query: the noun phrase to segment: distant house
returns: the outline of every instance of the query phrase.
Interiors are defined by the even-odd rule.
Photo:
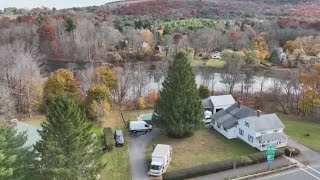
[[[285,127],[281,121],[276,114],[271,114],[261,115],[261,111],[255,111],[243,105],[239,102],[234,104],[225,110],[222,110],[216,113],[211,116],[211,123],[215,130],[216,130],[227,138],[230,139],[238,138],[244,141],[253,147],[257,148],[261,151],[266,150],[267,145],[275,145],[277,148],[287,146],[288,137],[282,132]]]
[[[219,51],[215,51],[217,52],[214,52],[211,54],[211,58],[214,59],[220,59],[221,57],[221,53]]]
[[[204,109],[204,110],[211,111],[213,113],[215,113],[221,110],[225,109],[229,107],[236,102],[232,96],[233,95],[221,95],[219,96],[211,96],[207,98],[202,100],[202,105]]]

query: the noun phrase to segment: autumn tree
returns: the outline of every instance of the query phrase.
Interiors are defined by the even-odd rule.
[[[167,134],[176,137],[183,137],[191,134],[196,130],[201,127],[202,123],[201,120],[203,117],[203,112],[201,104],[201,100],[199,96],[195,81],[194,75],[186,54],[180,52],[176,55],[175,59],[169,67],[168,74],[162,85],[163,85],[160,95],[156,103],[155,108],[155,113],[153,119],[157,125],[165,130]]]
[[[316,64],[311,67],[310,72],[306,73],[302,73],[300,76],[300,80],[302,85],[304,94],[303,93],[303,97],[304,98],[299,101],[299,110],[301,110],[304,116],[305,115],[313,115],[317,112],[317,108],[320,104],[320,80],[319,82],[320,74],[320,64]]]
[[[94,84],[98,84],[106,86],[109,90],[111,93],[111,91],[115,91],[117,87],[116,75],[115,71],[110,68],[111,67],[105,66],[100,66],[95,69],[93,73],[93,82]]]
[[[88,114],[91,119],[99,121],[105,116],[107,115],[111,108],[111,103],[110,94],[108,88],[104,85],[94,85],[87,91],[86,96],[86,105],[88,110]]]
[[[46,100],[48,100],[50,101],[54,96],[63,94],[64,93],[69,92],[67,93],[78,94],[80,85],[78,81],[74,76],[73,73],[66,69],[59,69],[49,75],[47,81],[45,82],[44,89],[44,93]]]
[[[147,100],[148,104],[154,105],[155,104],[157,99],[158,99],[158,94],[156,90],[155,89],[151,89],[148,91]]]
[[[40,48],[42,51],[43,52],[47,54],[48,55],[52,55],[50,54],[55,53],[56,49],[51,49],[53,48],[51,47],[56,48],[54,44],[56,41],[56,30],[54,26],[52,24],[48,23],[44,23],[36,31],[39,37],[40,43]]]
[[[285,51],[286,50],[287,50],[292,53],[294,50],[298,48],[298,47],[294,41],[287,41],[283,47]]]
[[[151,43],[152,41],[153,36],[152,38],[153,35],[152,32],[151,33],[148,29],[144,29],[140,31],[140,35],[144,42]]]

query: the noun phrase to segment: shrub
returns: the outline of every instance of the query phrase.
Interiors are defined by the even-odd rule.
[[[292,152],[291,156],[293,156],[291,157],[296,156],[301,154],[301,151],[299,149],[295,148],[293,149],[296,149]],[[290,150],[289,149],[293,148],[291,147],[286,147],[284,151],[284,153],[288,158],[290,155]]]
[[[143,96],[140,96],[136,101],[136,105],[137,109],[144,109],[146,107],[145,102],[145,100]]]
[[[108,151],[108,152],[112,151],[114,146],[113,143],[114,139],[113,138],[112,128],[108,127],[109,128],[105,128],[103,129],[104,139],[103,144],[105,148],[104,147],[104,151]]]
[[[233,159],[222,161],[212,163],[198,166],[188,168],[174,171],[165,173],[162,177],[166,180],[177,179],[182,179],[195,177],[209,174],[227,170],[230,169],[234,168],[233,167],[234,162],[236,162],[237,167],[245,166],[243,165],[245,164],[244,160],[243,160],[239,158],[235,158],[237,159]]]
[[[182,169],[170,172],[166,172],[163,176],[163,179],[167,180],[182,179],[196,177],[219,172],[231,169],[233,169],[234,163],[235,161],[236,163],[236,167],[241,167],[247,165],[255,164],[256,163],[265,162],[267,156],[265,151],[261,152],[260,152],[247,156],[241,156],[240,158],[230,159],[228,160],[211,163],[198,166]],[[284,154],[283,150],[277,150],[275,156],[275,158],[282,156]]]

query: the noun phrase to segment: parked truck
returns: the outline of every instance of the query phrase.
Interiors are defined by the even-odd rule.
[[[172,149],[170,145],[161,144],[157,144],[152,153],[151,158],[150,170],[148,171],[148,175],[155,177],[159,177],[162,176],[163,173],[165,173],[170,163],[172,156]]]

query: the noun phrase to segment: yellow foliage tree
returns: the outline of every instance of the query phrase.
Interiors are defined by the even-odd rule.
[[[302,85],[304,94],[299,102],[299,109],[304,115],[317,113],[316,112],[317,107],[320,105],[320,64],[316,64],[311,67],[311,72],[307,73],[301,73],[300,77],[300,81]]]
[[[73,73],[66,69],[58,69],[58,70],[50,74],[46,82],[45,81],[44,91],[45,97],[49,100],[56,95],[57,95],[68,92],[68,93],[77,94],[79,90],[80,84],[76,78],[74,77]]]
[[[136,105],[138,109],[144,109],[146,107],[145,100],[143,96],[140,96],[136,101]]]
[[[114,70],[107,66],[101,66],[96,68],[93,74],[93,82],[96,84],[100,84],[105,86],[111,91],[113,91],[117,89],[117,85],[116,74]]]
[[[291,53],[296,49],[298,48],[298,45],[293,41],[287,41],[283,47],[284,50],[287,50]]]
[[[258,51],[256,54],[257,56],[257,58],[262,59],[266,59],[269,53],[268,50],[268,46],[264,37],[265,35],[266,37],[266,35],[262,33],[260,34],[254,38],[254,40],[251,46],[251,49]]]
[[[110,113],[111,108],[111,104],[109,92],[108,88],[104,85],[93,85],[87,92],[86,100],[86,105],[88,109],[89,117],[94,120],[100,120],[105,116],[106,116],[109,111]]]

